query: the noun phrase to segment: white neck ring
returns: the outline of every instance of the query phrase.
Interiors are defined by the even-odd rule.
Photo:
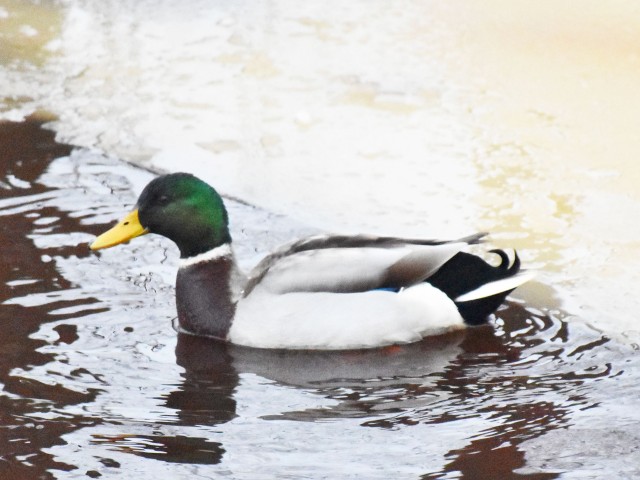
[[[179,262],[179,268],[183,268],[205,262],[212,261],[222,258],[228,257],[232,255],[232,249],[230,244],[228,243],[219,246],[214,248],[210,250],[197,255],[185,258],[181,258]]]

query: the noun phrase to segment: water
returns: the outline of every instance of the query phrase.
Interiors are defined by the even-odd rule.
[[[177,5],[170,1],[63,1],[54,3],[11,0],[0,11],[2,117],[17,121],[33,111],[47,110],[57,116],[54,126],[59,139],[156,169],[193,171],[226,193],[325,230],[458,238],[472,231],[491,231],[495,245],[519,248],[527,265],[541,270],[540,283],[554,288],[521,291],[532,302],[544,299],[629,342],[640,342],[637,296],[640,226],[631,220],[640,211],[637,125],[640,121],[638,7],[635,1],[603,2],[588,0],[580,5],[491,0],[480,7],[458,2],[405,0],[392,6],[380,1],[293,2],[289,0],[222,2],[191,0]]]
[[[176,334],[170,324],[175,315],[173,281],[178,257],[173,245],[151,236],[99,255],[90,252],[86,242],[121,214],[152,174],[99,154],[54,143],[52,132],[40,129],[40,122],[33,120],[20,123],[3,123],[0,130],[2,144],[13,146],[2,151],[0,214],[3,226],[2,281],[0,380],[2,386],[1,478],[122,478],[160,476],[175,478],[466,478],[624,478],[638,476],[638,347],[622,343],[575,319],[569,321],[512,299],[491,325],[428,340],[413,345],[373,351],[335,353],[275,352],[226,346],[209,340]],[[275,244],[310,230],[285,218],[229,200],[239,257],[246,267]]]
[[[192,477],[270,478],[638,478],[638,306],[639,210],[637,157],[639,8],[634,2],[582,2],[580,9],[552,2],[485,1],[482,6],[440,1],[294,3],[287,0],[217,4],[206,1],[103,2],[7,0],[0,5],[0,116],[15,123],[0,123],[0,207],[2,243],[0,394],[0,478]],[[86,243],[127,210],[152,174],[120,160],[155,169],[195,171],[226,193],[267,208],[263,210],[230,200],[233,233],[242,266],[250,267],[270,248],[315,229],[448,237],[489,229],[494,245],[518,248],[526,266],[540,270],[537,280],[517,290],[490,326],[409,346],[367,353],[321,354],[270,353],[226,347],[173,332],[176,250],[161,239],[145,237],[126,247],[91,254]],[[39,126],[44,120],[63,144]]]

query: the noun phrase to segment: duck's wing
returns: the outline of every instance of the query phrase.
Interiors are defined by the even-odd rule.
[[[363,235],[317,235],[298,240],[290,244],[285,245],[271,255],[272,256],[280,254],[281,256],[308,250],[314,250],[332,248],[353,248],[376,247],[385,248],[406,245],[427,245],[431,246],[455,243],[475,244],[481,242],[484,237],[488,235],[485,231],[454,240],[422,239],[383,236]]]
[[[268,256],[251,272],[244,290],[244,297],[258,287],[277,294],[297,292],[320,292],[351,293],[383,288],[401,288],[417,284],[432,275],[444,264],[470,243],[477,243],[485,234],[477,234],[454,242],[390,237],[358,236],[319,236],[307,238],[286,246]]]

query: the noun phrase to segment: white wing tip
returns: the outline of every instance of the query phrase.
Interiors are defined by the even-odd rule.
[[[503,292],[512,290],[533,279],[536,275],[536,271],[522,271],[513,276],[488,283],[481,286],[456,298],[454,302],[464,302],[476,300],[498,294]]]

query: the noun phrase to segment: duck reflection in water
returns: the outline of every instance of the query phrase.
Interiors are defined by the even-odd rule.
[[[528,377],[506,372],[505,366],[521,364],[538,346],[550,356],[555,352],[545,347],[544,337],[566,330],[566,325],[544,317],[530,323],[531,314],[518,305],[510,304],[506,310],[513,323],[506,333],[487,326],[426,339],[417,343],[371,350],[333,351],[300,351],[245,348],[183,333],[179,334],[176,350],[177,363],[185,369],[183,384],[166,397],[166,406],[176,409],[179,420],[189,425],[222,424],[237,416],[235,396],[245,374],[253,374],[282,386],[304,389],[333,402],[316,407],[295,409],[269,412],[259,418],[267,421],[290,420],[310,422],[362,417],[362,427],[387,428],[409,427],[414,425],[461,421],[461,429],[469,418],[481,418],[491,412],[501,421],[478,437],[470,438],[467,447],[452,450],[446,457],[451,468],[469,473],[485,461],[497,463],[490,468],[497,473],[506,474],[525,465],[524,453],[517,448],[520,443],[567,424],[572,408],[550,400],[538,398],[540,393],[548,390],[558,377],[539,378],[530,383]],[[201,441],[200,451],[211,451],[211,441],[191,438],[191,443]],[[576,394],[571,401],[583,405],[587,400]],[[222,458],[225,446],[220,444],[216,461]],[[553,473],[534,478],[554,478]],[[524,333],[511,335],[511,328]],[[511,382],[513,387],[499,387]]]
[[[324,351],[277,350],[248,348],[182,333],[178,337],[176,352],[177,363],[185,369],[183,385],[168,396],[166,405],[177,410],[181,419],[189,424],[216,424],[234,419],[236,406],[233,396],[243,374],[253,374],[281,385],[302,388],[337,402],[334,406],[311,410],[283,412],[267,417],[311,421],[330,418],[366,416],[370,418],[373,411],[378,410],[378,416],[400,409],[407,403],[407,408],[415,409],[443,399],[443,379],[449,378],[452,370],[460,368],[462,358],[479,350],[496,358],[512,358],[518,354],[502,343],[489,327],[479,327],[468,336],[466,331],[455,332],[414,343],[369,350]]]

